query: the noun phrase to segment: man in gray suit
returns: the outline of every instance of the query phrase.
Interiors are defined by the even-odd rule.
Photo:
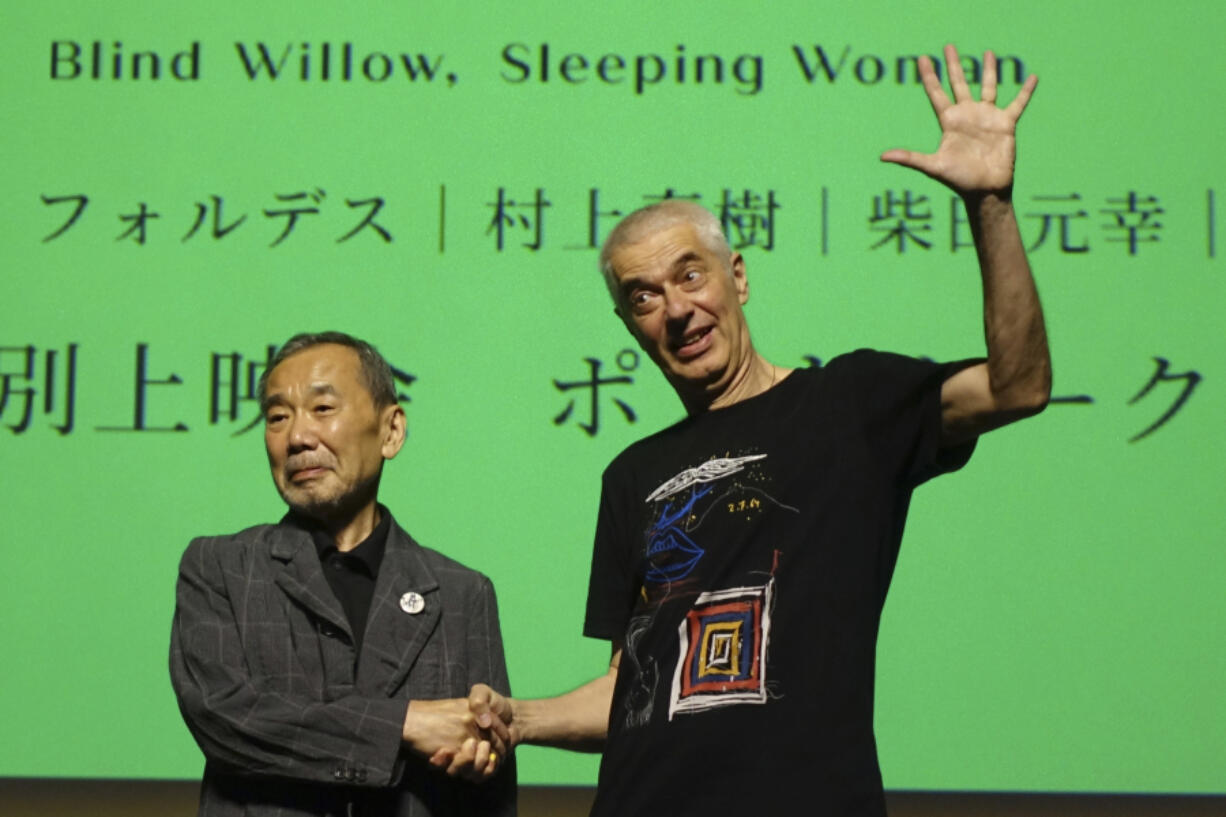
[[[233,535],[193,539],[181,561],[171,642],[170,674],[182,714],[206,758],[199,814],[210,817],[237,815],[402,817],[515,814],[515,776],[501,725],[479,729],[462,697],[478,681],[509,693],[493,586],[486,577],[416,543],[375,499],[384,461],[398,454],[407,430],[388,364],[369,344],[338,332],[291,337],[272,360],[259,383],[266,446],[273,479],[290,512],[277,524],[256,526]],[[447,776],[428,759],[448,746],[477,761],[462,770],[466,780]]]

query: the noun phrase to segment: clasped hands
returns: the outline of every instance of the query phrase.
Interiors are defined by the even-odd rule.
[[[513,717],[510,700],[483,684],[476,684],[467,699],[414,700],[408,705],[403,732],[404,743],[414,752],[428,759],[429,764],[451,776],[478,782],[488,780],[505,764],[519,737],[512,723]]]

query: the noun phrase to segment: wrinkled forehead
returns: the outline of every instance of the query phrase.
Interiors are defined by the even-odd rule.
[[[664,273],[678,265],[691,260],[698,260],[714,263],[721,261],[701,239],[695,226],[685,221],[680,221],[660,226],[618,246],[610,255],[610,266],[615,277],[619,281],[632,277]]]
[[[294,353],[278,363],[268,376],[266,390],[266,402],[271,402],[322,393],[345,394],[364,389],[360,377],[360,361],[355,351],[347,347],[335,344],[319,344]]]

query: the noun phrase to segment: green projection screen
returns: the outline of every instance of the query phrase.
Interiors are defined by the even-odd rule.
[[[935,149],[938,130],[915,75],[915,57],[952,41],[975,60],[988,47],[1002,56],[1003,100],[1033,71],[1042,81],[1021,125],[1015,202],[1048,315],[1058,400],[1040,417],[985,437],[969,467],[918,490],[879,641],[877,733],[888,788],[1219,793],[1226,791],[1226,457],[1222,308],[1226,301],[1226,98],[1213,70],[1226,30],[1218,3],[769,3],[169,3],[50,1],[7,6],[0,29],[0,81],[5,99],[0,434],[4,543],[0,776],[195,778],[203,760],[180,720],[167,679],[166,656],[177,561],[189,538],[273,520],[283,512],[265,465],[251,382],[271,348],[296,331],[338,328],[373,340],[401,373],[411,436],[385,475],[382,497],[417,539],[491,575],[498,590],[513,687],[521,695],[557,694],[603,671],[608,647],[580,635],[600,470],[625,445],[680,418],[682,407],[615,318],[595,268],[596,246],[620,214],[666,194],[695,198],[718,214],[747,261],[755,342],[776,363],[798,367],[864,346],[947,360],[983,352],[978,281],[967,225],[945,188],[876,157],[887,148]],[[527,783],[593,783],[596,757],[525,748],[520,773]]]

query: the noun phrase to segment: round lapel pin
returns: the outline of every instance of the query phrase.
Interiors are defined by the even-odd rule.
[[[425,601],[422,595],[416,592],[405,592],[400,599],[400,606],[403,611],[411,615],[415,615],[421,612],[425,606]]]

